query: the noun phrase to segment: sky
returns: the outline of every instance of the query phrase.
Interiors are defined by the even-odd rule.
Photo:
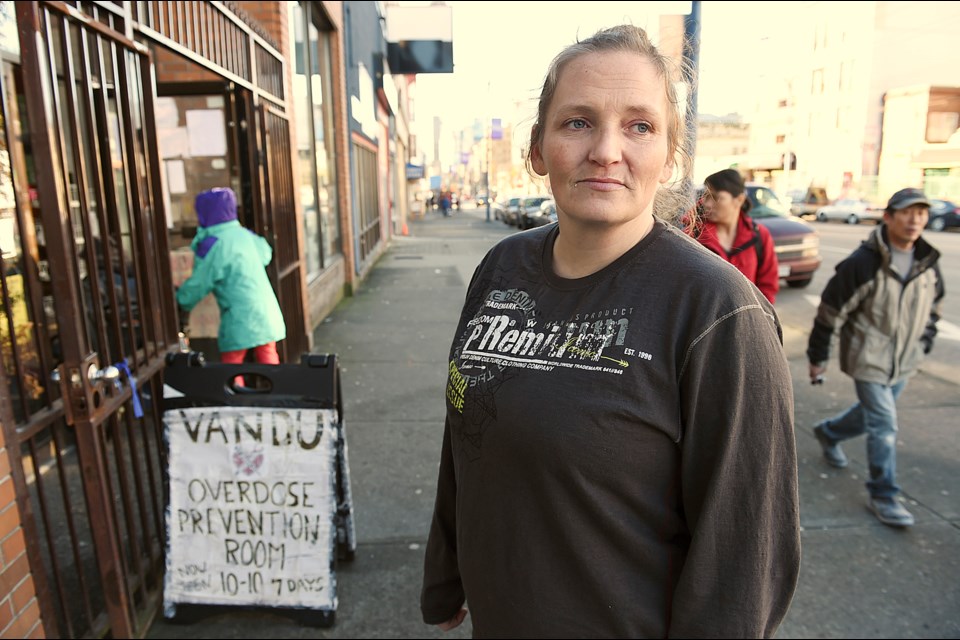
[[[440,116],[447,132],[469,127],[475,119],[500,118],[530,130],[543,77],[553,57],[566,46],[605,27],[627,22],[647,29],[655,43],[659,41],[659,15],[689,13],[691,2],[481,2],[456,0],[446,3],[452,7],[454,74],[421,74],[417,76],[416,128],[423,152],[431,153],[433,115]],[[720,115],[736,112],[746,115],[754,106],[758,75],[791,62],[785,46],[789,12],[798,9],[802,2],[766,3],[708,0],[701,3],[701,40],[698,100],[699,112]]]

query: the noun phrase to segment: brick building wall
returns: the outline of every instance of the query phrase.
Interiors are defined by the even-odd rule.
[[[161,46],[153,48],[156,73],[158,82],[202,82],[223,80],[219,76],[207,70],[184,57]]]
[[[288,10],[285,2],[236,1],[229,4],[236,12],[241,17],[282,53],[287,54],[289,36],[287,27],[288,19]]]
[[[40,610],[27,557],[20,513],[16,500],[16,492],[3,430],[0,428],[0,638],[44,638],[45,634],[40,619]]]
[[[333,40],[332,47],[334,84],[336,91],[333,108],[334,112],[335,127],[340,134],[335,141],[341,187],[338,192],[339,198],[341,224],[344,236],[343,249],[345,261],[348,266],[345,271],[346,284],[349,289],[355,289],[357,277],[356,271],[353,267],[356,263],[352,216],[352,187],[349,160],[349,137],[345,133],[349,131],[348,116],[348,97],[346,77],[347,70],[344,34],[344,24],[343,3],[324,1],[322,4],[336,31],[336,36]]]

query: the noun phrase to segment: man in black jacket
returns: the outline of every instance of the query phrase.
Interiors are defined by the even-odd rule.
[[[854,379],[858,402],[844,412],[813,427],[827,463],[840,469],[849,463],[839,445],[840,441],[867,433],[869,508],[882,523],[900,528],[913,525],[913,516],[897,498],[899,488],[895,481],[897,420],[896,402],[910,376],[915,373],[924,355],[932,349],[944,287],[938,264],[939,252],[920,237],[929,217],[930,202],[920,189],[906,188],[895,193],[888,202],[881,225],[848,258],[838,264],[823,293],[808,344],[809,375],[814,384],[821,382],[827,365],[832,334],[840,332],[840,369]]]

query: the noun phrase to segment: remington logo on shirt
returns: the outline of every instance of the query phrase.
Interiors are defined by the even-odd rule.
[[[476,315],[467,322],[466,329],[461,336],[454,357],[449,363],[446,399],[451,407],[462,414],[465,410],[467,388],[482,386],[487,394],[504,381],[511,370],[523,369],[549,372],[559,367],[620,375],[630,366],[625,356],[637,356],[636,350],[625,348],[632,308],[620,308],[576,313],[572,318],[558,321],[543,321],[537,317],[535,300],[526,292],[518,289],[497,289],[488,293]]]
[[[627,367],[622,360],[605,356],[603,352],[611,346],[623,346],[629,327],[628,315],[633,309],[616,309],[577,314],[570,320],[541,322],[537,317],[535,300],[526,292],[516,289],[490,291],[476,316],[469,321],[461,344],[460,357],[464,360],[495,362],[501,365],[551,369],[564,363],[608,360]]]
[[[580,322],[549,322],[539,331],[535,321],[526,325],[521,325],[517,318],[507,314],[483,314],[469,321],[470,333],[463,347],[463,354],[474,354],[516,356],[540,356],[550,358],[583,359],[598,361],[602,358],[603,349],[612,345],[623,345],[629,325],[629,320],[625,318]]]

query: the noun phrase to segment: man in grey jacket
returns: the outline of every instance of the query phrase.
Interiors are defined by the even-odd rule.
[[[930,202],[920,189],[901,189],[890,198],[881,223],[864,243],[842,262],[824,289],[808,344],[809,375],[813,384],[821,383],[827,367],[832,335],[840,333],[840,369],[854,379],[858,402],[844,412],[817,424],[813,429],[828,464],[843,469],[849,462],[839,445],[841,441],[867,433],[869,508],[882,523],[900,528],[913,525],[913,516],[897,498],[896,469],[897,400],[911,375],[915,373],[922,358],[932,348],[944,287],[938,264],[939,252],[920,237],[929,217]]]

